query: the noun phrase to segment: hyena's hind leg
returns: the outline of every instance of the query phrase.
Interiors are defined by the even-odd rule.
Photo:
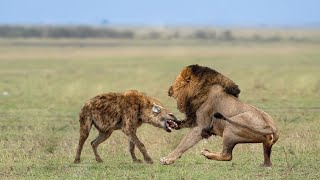
[[[80,135],[79,142],[74,163],[80,163],[80,158],[84,143],[88,137],[89,135],[90,130],[92,125],[91,121],[89,117],[86,117],[80,116]]]
[[[142,160],[138,159],[137,158],[135,154],[135,144],[129,139],[128,138],[129,146],[129,151],[131,156],[134,163],[142,163]]]
[[[92,146],[96,161],[99,162],[103,162],[103,161],[99,155],[97,151],[97,149],[98,145],[105,141],[108,137],[109,138],[113,131],[112,130],[108,130],[110,131],[102,132],[100,130],[98,137],[94,140],[91,142],[91,146]]]

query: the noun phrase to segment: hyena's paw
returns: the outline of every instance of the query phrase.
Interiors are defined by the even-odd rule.
[[[152,159],[148,159],[144,161],[146,162],[145,163],[149,164],[153,164],[154,163]]]
[[[143,161],[139,159],[132,160],[134,161],[132,162],[136,163],[140,164],[144,162]]]
[[[80,159],[75,159],[74,162],[75,164],[79,164],[80,163]]]
[[[104,161],[99,157],[97,157],[96,160],[98,163],[102,163]]]

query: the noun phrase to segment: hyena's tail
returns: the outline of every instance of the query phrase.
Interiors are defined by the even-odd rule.
[[[79,114],[80,130],[80,134],[83,133],[88,133],[88,135],[92,126],[93,122],[90,111],[88,109],[85,105],[81,110],[81,112]]]
[[[84,143],[88,137],[92,124],[91,116],[87,110],[86,107],[83,107],[79,115],[80,128],[80,132],[79,143],[77,149],[76,156],[74,162],[75,163],[80,163],[80,159],[81,153]]]

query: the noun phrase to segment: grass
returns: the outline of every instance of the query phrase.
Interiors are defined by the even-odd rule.
[[[0,46],[0,179],[151,179],[317,179],[320,175],[319,157],[320,151],[320,70],[320,44],[293,44],[280,42],[268,44],[242,44],[232,43],[197,45],[148,46],[90,47],[30,46],[32,47],[5,45]],[[264,110],[272,116],[280,129],[280,138],[273,149],[273,169],[266,169],[258,166],[263,161],[262,144],[249,144],[237,145],[234,151],[234,159],[230,162],[208,161],[198,154],[204,148],[221,151],[221,137],[212,137],[208,140],[204,140],[188,151],[172,166],[161,166],[158,160],[173,150],[188,131],[187,129],[170,133],[145,124],[138,131],[138,135],[144,143],[155,164],[133,164],[128,153],[126,137],[120,132],[116,132],[100,146],[99,151],[104,161],[101,165],[96,163],[89,142],[97,136],[97,131],[93,129],[84,147],[81,164],[73,164],[74,157],[79,134],[78,112],[86,100],[100,93],[112,91],[124,91],[130,89],[137,89],[157,98],[180,117],[184,116],[176,110],[176,102],[167,96],[167,89],[183,67],[196,63],[216,69],[237,82],[241,89],[240,99]]]

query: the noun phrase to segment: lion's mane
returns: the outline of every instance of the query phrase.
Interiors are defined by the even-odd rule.
[[[201,66],[197,65],[192,65],[188,66],[182,70],[171,87],[169,88],[168,95],[173,97],[176,99],[178,108],[180,112],[185,113],[186,117],[188,121],[193,121],[189,123],[195,124],[196,114],[199,107],[204,103],[208,96],[209,92],[211,86],[217,84],[223,87],[225,92],[233,96],[238,98],[240,91],[239,87],[231,80],[225,76],[218,72],[208,67]]]

